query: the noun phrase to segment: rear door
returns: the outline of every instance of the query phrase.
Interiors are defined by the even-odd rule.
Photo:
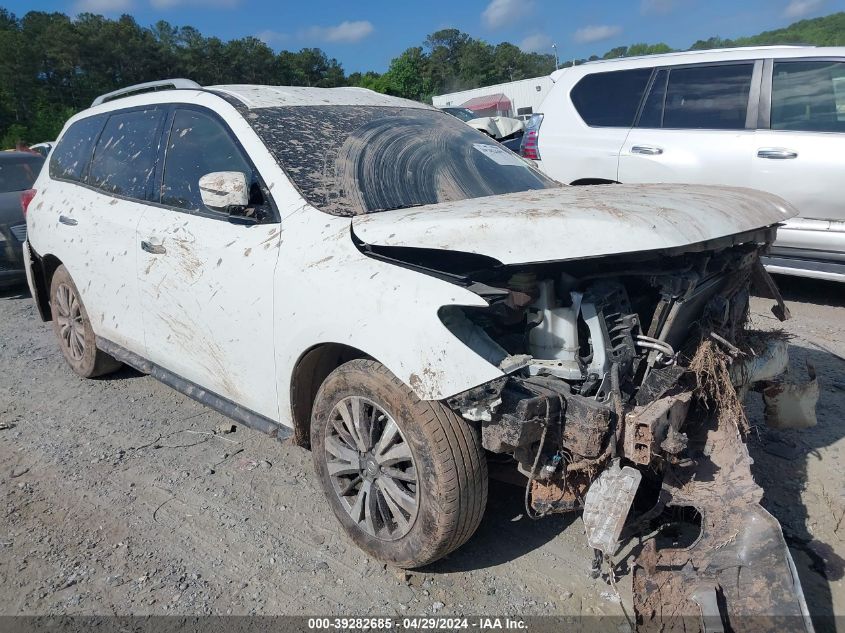
[[[539,138],[542,169],[552,177],[567,184],[596,180],[615,181],[617,176],[619,152],[635,119],[636,114],[652,73],[651,67],[616,71],[590,73],[578,81],[563,100],[555,92],[543,103],[544,119],[539,131]]]
[[[167,122],[159,176],[160,188],[157,204],[149,206],[141,220],[134,249],[139,258],[139,279],[147,358],[174,374],[266,417],[278,419],[273,342],[273,281],[280,237],[280,223],[266,187],[244,150],[227,125],[211,110],[180,105],[173,110]],[[261,220],[255,223],[204,206],[197,183],[204,174],[223,171],[245,172],[251,189],[250,212]]]
[[[656,72],[635,126],[627,136],[619,156],[619,181],[625,183],[683,183],[748,186],[751,178],[752,160],[750,153],[754,143],[762,62],[742,61],[738,62],[664,67]]]
[[[32,245],[43,254],[52,253],[64,263],[79,290],[96,334],[137,353],[143,353],[143,328],[140,309],[137,276],[136,230],[152,188],[165,109],[160,106],[122,110],[80,120],[69,128],[51,155],[50,174],[54,181],[47,186],[54,189],[48,199],[53,203],[37,209],[30,219],[30,229],[38,239]],[[41,204],[37,197],[33,204]]]
[[[787,227],[778,231],[777,249],[790,248],[793,255],[845,261],[845,199],[842,194],[842,180],[845,175],[845,60],[833,58],[821,59],[771,59],[766,65],[759,131],[753,153],[753,186],[782,196],[798,209],[800,217],[787,222]]]

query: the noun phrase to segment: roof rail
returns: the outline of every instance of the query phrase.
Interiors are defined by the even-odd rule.
[[[92,103],[91,107],[126,96],[137,93],[156,91],[162,89],[201,89],[200,85],[192,80],[180,78],[147,82],[133,85],[123,88],[98,96]]]

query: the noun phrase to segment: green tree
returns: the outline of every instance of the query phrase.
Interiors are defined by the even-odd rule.
[[[89,105],[96,96],[130,84],[176,76],[188,77],[204,85],[224,83],[260,83],[328,87],[352,85],[419,100],[429,100],[434,94],[545,75],[554,70],[555,60],[551,54],[526,53],[507,41],[492,45],[453,28],[434,31],[419,46],[409,48],[393,60],[387,73],[359,72],[346,76],[340,63],[317,48],[275,52],[254,37],[224,41],[216,37],[207,37],[191,26],[176,26],[162,20],[146,28],[126,14],[114,20],[86,12],[73,19],[59,12],[31,11],[20,18],[0,7],[0,141],[6,147],[18,140],[34,142],[53,139],[69,116]],[[845,11],[816,19],[802,20],[784,28],[731,40],[713,37],[695,42],[691,48],[696,50],[734,46],[799,43],[832,46],[845,46]],[[669,52],[671,48],[663,43],[639,43],[610,49],[604,59]],[[570,67],[574,61],[568,59],[561,66]]]
[[[669,53],[674,50],[665,43],[652,44],[638,43],[632,45],[629,47],[625,56],[630,57]]]
[[[388,70],[383,77],[386,86],[386,90],[389,94],[422,101],[431,98],[432,88],[428,78],[427,65],[429,60],[425,56],[421,47],[414,47],[408,49],[392,61]]]
[[[349,75],[347,79],[347,85],[365,88],[378,92],[384,93],[388,93],[388,85],[386,76],[372,71],[367,71],[366,73],[354,72]]]

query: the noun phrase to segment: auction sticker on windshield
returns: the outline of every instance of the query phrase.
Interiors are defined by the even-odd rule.
[[[501,147],[482,143],[474,143],[472,147],[498,164],[508,166],[513,166],[526,167],[525,162],[515,154]]]

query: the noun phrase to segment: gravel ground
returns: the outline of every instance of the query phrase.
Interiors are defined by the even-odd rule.
[[[493,481],[487,514],[477,534],[466,546],[431,567],[408,574],[388,568],[360,552],[342,535],[320,493],[307,451],[239,427],[230,434],[231,421],[129,368],[107,379],[81,380],[63,363],[49,327],[39,321],[28,292],[11,290],[0,293],[0,483],[4,503],[0,525],[0,615],[86,614],[91,615],[209,614],[316,615],[492,614],[623,615],[619,597],[601,580],[590,580],[591,553],[586,546],[579,517],[558,516],[535,522],[523,517],[522,490]],[[840,285],[781,279],[794,318],[785,325],[792,338],[793,371],[802,372],[805,360],[815,365],[822,385],[818,426],[802,432],[761,430],[751,441],[756,476],[766,490],[765,505],[782,521],[814,616],[845,615],[845,482],[845,428],[841,415],[845,407],[845,295]],[[754,299],[755,324],[764,329],[779,326],[768,311],[770,302]],[[628,604],[629,577],[618,584],[624,604]],[[753,420],[759,421],[762,407],[754,400],[749,405]],[[834,630],[831,620],[819,621],[818,630]]]

